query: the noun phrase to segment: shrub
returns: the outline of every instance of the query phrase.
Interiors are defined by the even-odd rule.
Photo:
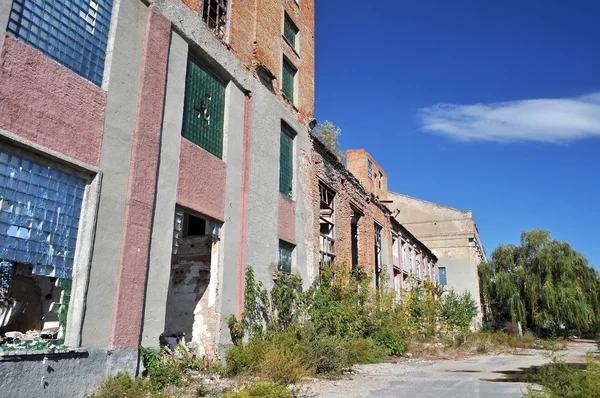
[[[120,371],[116,376],[107,376],[100,385],[97,391],[89,396],[91,398],[120,398],[124,397],[139,398],[146,397],[151,388],[149,381],[143,378],[132,378],[127,371]]]
[[[237,392],[224,394],[222,398],[249,398],[253,397],[268,398],[294,398],[298,395],[283,385],[271,382],[254,382],[244,387],[241,391]]]
[[[552,357],[552,363],[542,367],[535,376],[535,382],[543,386],[540,390],[528,385],[528,392],[525,396],[537,398],[591,398],[600,396],[600,362],[594,357],[593,352],[588,352],[586,359],[585,370],[579,369],[567,363],[561,358],[556,355]]]
[[[180,385],[182,380],[179,365],[166,351],[164,347],[157,351],[140,346],[140,354],[145,371],[145,375],[149,378],[152,391],[158,391],[167,386],[174,385]]]
[[[284,348],[271,343],[266,345],[263,359],[260,364],[260,372],[262,376],[274,382],[287,385],[299,382],[302,378],[314,373],[307,363],[306,359],[299,353],[289,348]]]
[[[439,305],[440,320],[444,323],[449,333],[454,333],[458,332],[464,335],[468,333],[472,321],[475,316],[477,316],[477,305],[471,294],[467,291],[460,295],[451,290],[451,291],[441,297]]]

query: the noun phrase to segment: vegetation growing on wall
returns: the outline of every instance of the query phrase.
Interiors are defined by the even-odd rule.
[[[535,230],[522,232],[520,246],[510,245],[501,245],[493,251],[491,262],[480,264],[479,269],[481,295],[486,323],[493,329],[498,330],[503,329],[508,322],[520,322],[523,328],[530,328],[539,335],[555,335],[588,334],[598,329],[600,318],[600,281],[597,271],[589,265],[587,260],[583,255],[572,249],[568,243],[552,239],[548,231]]]
[[[329,121],[325,121],[325,122],[318,124],[315,128],[313,132],[313,136],[317,138],[330,152],[334,154],[339,161],[343,163],[345,160],[345,154],[341,149],[339,139],[341,135],[341,129]]]

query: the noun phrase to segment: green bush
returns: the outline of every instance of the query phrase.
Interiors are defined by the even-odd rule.
[[[127,371],[120,371],[116,376],[107,376],[100,385],[97,391],[88,397],[93,398],[123,398],[124,396],[134,398],[139,398],[146,397],[151,389],[148,379],[140,378],[132,378]]]
[[[145,374],[149,379],[152,391],[158,391],[167,386],[174,385],[179,386],[182,381],[182,374],[178,363],[162,348],[158,351],[156,351],[140,346],[140,354],[143,365],[146,369]]]
[[[555,356],[552,357],[552,363],[541,368],[534,377],[533,381],[542,386],[540,390],[528,385],[528,390],[527,397],[540,398],[594,398],[600,396],[600,361],[594,357],[593,352],[589,352],[586,357],[585,369],[580,369],[565,362],[562,358]]]
[[[228,393],[223,395],[223,398],[250,398],[254,397],[259,398],[295,398],[298,396],[294,392],[283,385],[272,382],[254,382],[245,387],[240,392]]]

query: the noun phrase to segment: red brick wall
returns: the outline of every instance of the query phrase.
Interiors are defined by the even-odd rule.
[[[361,183],[367,191],[373,194],[381,200],[386,200],[388,196],[388,190],[387,175],[384,170],[380,167],[371,155],[364,149],[360,149],[356,150],[349,150],[346,152],[347,168]],[[368,160],[372,161],[372,179],[368,175]],[[381,179],[381,188],[379,188],[379,180],[381,175],[383,176]]]
[[[314,86],[315,64],[314,29],[314,0],[301,0],[298,5],[295,0],[230,0],[228,47],[248,70],[253,70],[257,65],[261,65],[270,70],[275,77],[273,84],[276,94],[281,100],[286,102],[280,94],[283,54],[298,69],[296,87],[296,100],[294,106],[288,104],[289,108],[297,113],[299,121],[304,124],[308,123],[314,116]],[[299,29],[299,42],[297,51],[293,50],[283,37],[284,9]],[[182,2],[195,12],[201,14],[203,0],[182,0]]]
[[[314,169],[314,193],[313,202],[315,218],[314,223],[315,237],[315,252],[319,253],[319,207],[320,199],[318,187],[319,180],[336,193],[334,201],[334,224],[336,263],[351,267],[351,216],[355,208],[363,214],[358,223],[359,234],[358,257],[359,265],[365,267],[370,276],[374,276],[375,255],[374,250],[374,223],[376,222],[383,226],[381,237],[387,241],[387,246],[382,247],[382,261],[388,268],[392,266],[387,259],[391,256],[391,233],[389,217],[382,208],[372,198],[344,168],[333,156],[325,152],[320,144],[314,142],[314,149],[312,153],[312,161]],[[318,255],[315,260],[318,266]]]

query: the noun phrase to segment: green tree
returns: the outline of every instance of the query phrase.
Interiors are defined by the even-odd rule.
[[[324,123],[321,123],[316,126],[313,132],[313,136],[317,138],[325,147],[337,157],[340,162],[345,162],[345,156],[343,152],[340,147],[339,139],[341,135],[341,129],[329,121],[325,121]]]
[[[442,295],[439,304],[439,318],[448,331],[453,333],[458,332],[464,335],[468,333],[473,318],[477,316],[478,310],[476,301],[468,291],[459,295],[453,289],[447,293]]]
[[[491,261],[480,265],[479,271],[481,294],[484,310],[485,321],[494,328],[501,329],[509,322],[520,322],[523,326],[544,335],[565,335],[571,332],[588,333],[597,330],[600,317],[599,295],[600,281],[597,271],[589,265],[587,260],[583,255],[572,249],[568,243],[552,239],[549,232],[544,230],[534,230],[522,232],[520,246],[510,245],[501,245],[494,250]]]

